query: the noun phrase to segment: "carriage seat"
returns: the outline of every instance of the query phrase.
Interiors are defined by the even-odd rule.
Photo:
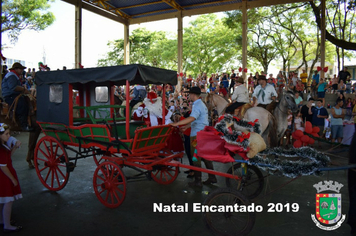
[[[83,125],[88,123],[80,122],[73,122],[73,126],[78,126]]]
[[[118,136],[119,139],[127,139],[126,134],[126,121],[117,121],[119,122],[115,122],[116,126],[116,129]],[[145,122],[143,121],[135,121],[131,120],[129,123],[129,128],[130,138],[134,138],[135,132],[135,131],[138,127],[142,127],[142,126],[146,127]],[[111,126],[112,136],[115,137],[115,127],[113,123],[111,123]]]
[[[133,120],[129,121],[130,124],[137,125],[144,125],[145,123],[144,121],[138,120]],[[118,121],[114,123],[118,124],[116,125],[126,125],[126,121]]]
[[[48,125],[44,128],[47,130],[52,130],[63,131],[67,131],[68,129],[65,125],[61,125],[51,124],[52,125]]]

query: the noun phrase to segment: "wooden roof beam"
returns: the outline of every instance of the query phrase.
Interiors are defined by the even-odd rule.
[[[179,11],[184,10],[175,0],[163,0],[161,1],[167,4],[175,9]]]
[[[182,11],[182,17],[189,16],[199,15],[204,14],[220,12],[236,10],[242,9],[242,2],[240,3],[236,3],[228,4],[217,6],[206,7],[197,9],[185,10]],[[292,3],[301,2],[306,2],[306,0],[262,0],[264,1],[258,0],[260,1],[247,1],[247,8],[250,9],[260,7],[270,6],[275,5]],[[176,12],[168,13],[150,16],[145,17],[133,18],[129,19],[130,24],[138,24],[148,22],[156,21],[160,20],[176,18],[178,15],[178,11]],[[150,13],[155,13],[154,11]]]
[[[124,9],[128,9],[137,7],[141,7],[144,6],[158,4],[163,2],[161,1],[157,1],[153,2],[145,3],[134,5],[129,6],[114,8],[120,10]]]
[[[203,6],[219,3],[226,3],[234,1],[232,0],[218,0],[214,2],[199,3],[197,4],[186,5],[183,7],[187,8],[192,7]]]
[[[104,10],[101,8],[97,6],[83,1],[82,4],[82,8],[89,11],[99,15],[117,22],[121,23],[125,25],[129,24],[129,23],[128,19],[126,19],[113,13],[109,11]],[[61,0],[63,1],[70,4],[75,5],[77,4],[78,0]]]
[[[131,17],[125,13],[121,11],[116,9],[116,8],[109,4],[104,0],[98,0],[100,1],[96,1],[94,2],[98,5],[101,5],[101,7],[108,11],[114,12],[115,13],[119,15],[124,18],[128,19]],[[90,1],[88,0],[84,0],[86,1],[90,3]]]

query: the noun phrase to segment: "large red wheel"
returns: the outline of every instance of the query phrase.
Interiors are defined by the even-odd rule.
[[[37,174],[42,184],[47,188],[52,191],[57,191],[63,189],[67,183],[69,178],[69,172],[67,172],[67,168],[68,158],[67,153],[63,146],[57,139],[50,136],[45,136],[40,139],[36,146],[34,159],[34,163]]]
[[[103,159],[103,154],[96,154],[96,152],[97,151],[93,150],[93,157],[94,161],[98,167],[104,160],[105,162],[105,159]]]
[[[93,184],[95,193],[100,202],[107,207],[111,208],[115,208],[122,204],[125,198],[126,192],[126,179],[123,172],[120,167],[115,162],[106,161],[99,164],[94,173]]]
[[[156,181],[156,182],[160,184],[167,185],[173,182],[177,177],[179,173],[179,168],[175,166],[155,165],[157,166],[154,166],[152,171],[151,174],[152,179]]]

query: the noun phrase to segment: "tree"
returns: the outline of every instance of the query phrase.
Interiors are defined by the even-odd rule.
[[[129,36],[130,52],[130,63],[142,64],[169,69],[177,68],[176,61],[177,50],[176,49],[176,40],[168,39],[166,33],[162,31],[154,32],[149,31],[144,28],[139,28],[131,32],[133,33]],[[99,59],[98,66],[105,66],[122,65],[124,57],[124,39],[119,39],[114,41],[110,41],[108,45],[111,49],[108,53],[105,58]]]
[[[2,18],[1,33],[7,32],[12,41],[16,41],[21,31],[25,29],[36,30],[43,30],[54,22],[55,18],[52,12],[47,12],[50,6],[47,0],[4,0],[2,7]]]
[[[311,74],[314,66],[320,57],[320,40],[318,36],[318,30],[315,23],[312,19],[313,15],[308,3],[297,3],[291,4],[278,5],[266,8],[252,9],[248,11],[248,59],[255,58],[262,66],[264,71],[268,71],[268,66],[272,60],[282,59],[282,71],[289,71],[292,65],[298,69],[303,67],[308,71],[310,63],[311,65],[309,74]],[[236,26],[241,25],[241,13],[234,10],[235,14],[229,13],[226,22],[233,31]],[[330,44],[326,44],[327,57],[325,61],[332,61],[334,53],[330,53],[334,48]],[[235,35],[240,34],[240,27],[236,27]]]
[[[237,45],[230,31],[215,14],[200,15],[195,21],[190,22],[190,27],[184,28],[183,45],[183,66],[184,70],[194,74],[195,75],[205,72],[212,72],[210,73],[220,72],[223,70],[232,69],[228,67],[233,65],[237,55]]]
[[[184,28],[183,45],[183,67],[185,72],[195,75],[205,72],[220,72],[229,68],[234,62],[237,56],[237,44],[231,36],[227,27],[213,14],[199,16],[195,21],[190,22],[190,27]],[[175,34],[174,39],[170,39],[165,32],[151,32],[144,28],[140,28],[133,31],[129,38],[130,48],[130,63],[138,63],[163,68],[177,70],[177,41]],[[110,50],[106,57],[98,61],[99,66],[119,65],[123,63],[124,47],[124,39],[119,39],[108,43]]]
[[[252,64],[250,59],[255,59],[262,67],[266,73],[270,64],[272,60],[276,59],[278,50],[273,44],[272,27],[273,27],[265,17],[271,15],[267,8],[259,8],[257,9],[252,9],[248,11],[248,48],[247,52],[248,60],[248,65]],[[241,47],[241,37],[242,31],[241,26],[242,16],[242,12],[237,10],[238,11],[227,12],[227,16],[224,22],[230,29],[235,37],[235,39],[240,45],[239,50]]]
[[[335,16],[338,20],[334,21],[332,20],[333,23],[340,23],[334,25],[344,29],[340,29],[345,33],[350,31],[350,37],[344,38],[343,35],[332,34],[338,32],[331,30],[332,31],[326,30],[326,39],[335,45],[343,49],[356,50],[356,40],[355,29],[356,27],[354,23],[355,14],[356,6],[356,0],[330,0],[338,5],[335,9]],[[310,6],[311,6],[315,16],[318,27],[321,28],[321,19],[320,4],[318,7],[313,1],[309,1]],[[350,14],[353,20],[347,22],[347,15]],[[344,9],[344,13],[341,12],[339,8],[340,6]],[[353,42],[349,40],[355,41]]]

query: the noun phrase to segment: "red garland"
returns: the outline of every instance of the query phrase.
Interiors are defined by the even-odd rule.
[[[214,134],[219,136],[223,136],[224,134],[223,133],[218,131],[214,128],[213,127],[214,131]]]
[[[218,123],[219,122],[223,119],[224,119],[225,115],[222,116],[221,115],[218,119]]]
[[[248,124],[254,127],[255,125],[258,121],[258,119],[257,119],[253,122],[248,122]]]
[[[233,116],[233,118],[238,122],[241,120],[237,117]]]
[[[250,132],[246,134],[244,133],[243,133],[239,136],[238,137],[236,141],[236,142],[240,142],[240,143],[244,141],[245,139],[249,139],[250,137]]]

